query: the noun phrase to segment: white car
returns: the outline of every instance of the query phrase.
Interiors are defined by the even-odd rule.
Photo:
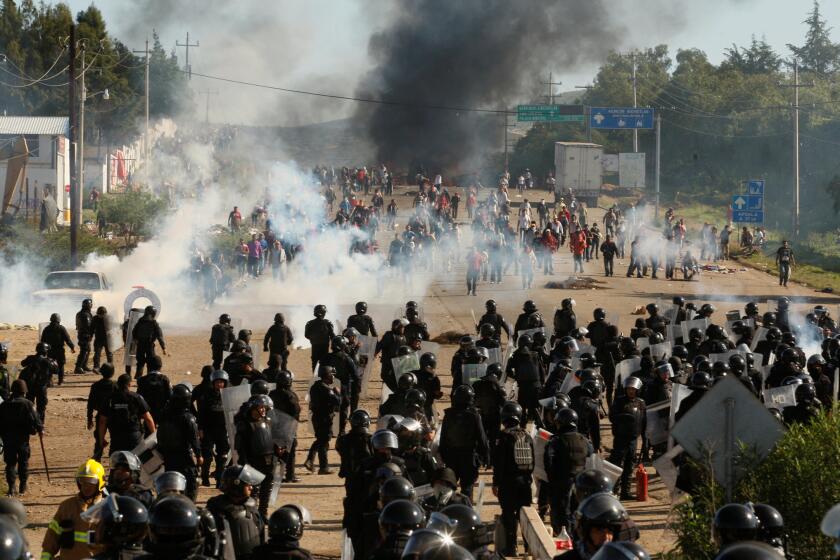
[[[31,294],[33,305],[48,305],[52,307],[73,308],[79,308],[84,299],[91,299],[95,302],[102,296],[111,292],[111,286],[104,274],[90,271],[57,271],[48,273],[44,281],[44,288],[36,291]]]

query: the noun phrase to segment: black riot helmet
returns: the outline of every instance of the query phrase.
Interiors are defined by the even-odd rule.
[[[467,407],[472,406],[475,396],[475,390],[469,385],[459,385],[453,392],[451,398],[452,405],[463,407]]]
[[[232,319],[230,315],[226,313],[219,315],[219,323],[222,324],[230,324]]]
[[[325,305],[320,304],[315,306],[313,312],[314,316],[318,318],[324,318],[327,312],[327,309]]]
[[[523,334],[518,337],[517,344],[517,348],[521,349],[522,348],[530,348],[533,344],[533,340],[531,336]]]
[[[777,306],[778,311],[782,311],[787,310],[790,306],[790,299],[784,296],[778,299]]]
[[[650,303],[645,306],[646,311],[651,315],[656,315],[659,311],[659,306],[654,303]]]
[[[757,302],[748,302],[745,307],[745,314],[749,317],[757,316],[759,313],[759,308]]]
[[[696,371],[692,376],[690,382],[690,388],[695,389],[708,389],[712,384],[712,380],[711,376],[708,372],[704,371]]]
[[[607,319],[606,318],[606,311],[602,308],[596,308],[593,312],[593,317],[595,321],[599,321]]]
[[[283,314],[279,312],[275,314],[274,318],[274,322],[278,324],[284,324],[285,322],[285,318]]]
[[[82,309],[84,310],[88,310],[92,309],[93,303],[92,299],[88,298],[86,298],[82,300]]]
[[[751,508],[740,503],[729,503],[718,509],[715,515],[713,524],[715,541],[721,548],[740,541],[755,540],[758,530],[758,519]]]
[[[27,549],[27,545],[21,530],[12,520],[4,518],[0,518],[0,557],[4,560],[25,560],[31,557]]]
[[[791,348],[787,348],[782,351],[780,358],[781,361],[786,364],[791,364],[795,363],[798,359],[798,354],[795,349]]]
[[[351,428],[360,429],[365,429],[369,427],[371,422],[370,416],[368,412],[362,409],[355,409],[350,415],[349,420]]]
[[[533,349],[542,348],[544,347],[547,341],[547,338],[544,332],[540,331],[534,333],[532,338],[533,342]]]
[[[699,342],[703,340],[703,331],[699,328],[694,327],[689,330],[689,342]]]
[[[651,557],[643,547],[635,542],[629,541],[613,541],[604,543],[592,557],[592,560],[650,560]]]
[[[677,307],[682,307],[684,306],[686,302],[684,297],[680,296],[674,296],[672,300],[673,304],[679,306]]]
[[[276,384],[278,388],[285,388],[287,389],[291,387],[294,379],[293,373],[287,370],[281,370],[278,374],[276,380]]]
[[[684,362],[688,360],[689,354],[687,348],[683,345],[677,345],[672,348],[671,355],[679,358]]]
[[[537,307],[533,300],[526,300],[523,306],[523,311],[526,313],[532,313],[537,311]]]
[[[565,310],[572,310],[574,307],[576,303],[574,299],[570,298],[564,298],[561,302],[561,308]]]
[[[379,524],[382,535],[385,536],[396,533],[402,533],[409,534],[413,531],[422,527],[425,521],[425,515],[422,509],[416,504],[410,501],[402,499],[398,499],[387,504],[382,510],[379,516]]]
[[[200,547],[203,543],[198,512],[192,501],[182,496],[168,496],[156,502],[149,513],[150,550],[159,556],[178,557],[185,557]]]
[[[399,379],[397,384],[400,391],[405,392],[412,388],[412,387],[416,386],[417,382],[416,376],[412,372],[408,372],[401,375]]]
[[[622,337],[619,342],[619,348],[622,354],[627,355],[632,354],[636,349],[636,345],[633,339],[629,337]]]
[[[752,509],[758,520],[759,525],[758,530],[758,539],[761,541],[776,547],[784,547],[786,539],[783,517],[777,509],[767,504],[760,504],[751,504]]]
[[[298,540],[302,537],[303,533],[304,522],[298,509],[292,507],[284,506],[272,513],[269,519],[268,526],[268,534],[270,539],[283,540]]]
[[[496,313],[497,308],[497,304],[495,300],[491,299],[490,299],[485,302],[485,308],[488,314],[489,313]]]
[[[709,318],[716,310],[715,306],[707,303],[702,305],[699,311],[698,315],[702,318]]]
[[[722,340],[726,338],[725,332],[721,326],[714,324],[710,324],[706,330],[706,337],[711,340]]]
[[[364,301],[360,301],[355,304],[355,310],[357,314],[362,315],[366,313],[367,313],[368,308],[368,304]]]
[[[480,333],[481,337],[486,338],[490,338],[494,337],[496,333],[496,329],[492,324],[488,323],[483,323],[480,328]]]
[[[728,362],[720,361],[715,361],[712,367],[712,375],[716,378],[721,377],[727,375],[732,372]]]
[[[816,387],[811,383],[802,383],[797,386],[795,390],[795,399],[797,403],[813,403],[816,399]]]
[[[46,356],[49,352],[51,348],[49,344],[44,342],[37,343],[35,348],[36,354],[42,356]]]
[[[747,362],[743,355],[738,354],[734,354],[729,357],[728,363],[731,370],[734,374],[739,376],[745,372],[747,368]]]
[[[421,389],[416,388],[412,388],[407,391],[405,395],[405,402],[407,406],[415,406],[421,408],[424,406],[427,399],[426,393]]]
[[[420,366],[420,369],[429,372],[434,372],[437,366],[437,359],[434,353],[426,352],[420,356],[419,362]]]
[[[502,372],[501,364],[497,363],[492,363],[487,366],[484,377],[493,376],[497,378],[501,378]]]
[[[96,542],[113,546],[140,544],[146,537],[149,521],[149,514],[145,506],[134,497],[115,495],[107,497],[107,502],[103,507],[100,519],[96,525]]]
[[[715,558],[715,560],[784,560],[785,557],[777,550],[765,543],[757,541],[748,540],[746,541],[738,542],[726,547]]]
[[[374,433],[371,439],[371,444],[374,450],[390,449],[395,450],[399,448],[398,439],[395,433],[386,429],[380,429]]]
[[[380,488],[380,499],[383,507],[396,500],[407,500],[413,503],[416,499],[416,492],[414,486],[409,480],[402,476],[393,476],[384,481]]]
[[[501,413],[501,423],[507,427],[517,426],[521,424],[524,414],[522,406],[518,403],[514,401],[508,401],[502,406]]]
[[[156,317],[157,313],[157,309],[154,306],[150,305],[144,308],[144,316],[147,317],[152,318]]]
[[[627,512],[617,497],[605,492],[591,495],[580,503],[575,513],[575,518],[581,534],[588,540],[591,528],[604,528],[611,529],[615,534],[620,528],[621,524],[628,519]]]
[[[766,328],[768,328],[776,325],[778,318],[775,312],[768,311],[763,314],[762,319],[762,325]]]
[[[555,413],[555,424],[562,430],[576,429],[578,421],[578,415],[576,411],[570,408],[562,408]]]
[[[582,382],[580,386],[583,393],[594,399],[598,399],[602,393],[604,389],[603,385],[599,379],[595,378],[593,379],[588,379]]]
[[[269,383],[266,380],[259,379],[252,382],[250,386],[250,396],[261,395],[268,395],[270,391]]]
[[[8,345],[4,343],[0,343],[0,363],[4,363],[7,361],[8,357]]]
[[[478,532],[483,528],[480,516],[472,507],[461,504],[450,504],[440,512],[456,522],[454,533],[451,536],[453,541],[457,544],[469,550],[475,549],[475,538],[478,536]]]
[[[575,478],[575,491],[578,502],[582,501],[586,498],[596,493],[605,492],[611,492],[613,487],[613,483],[607,474],[603,471],[596,469],[587,469],[578,474]]]
[[[49,322],[53,324],[60,324],[61,322],[61,317],[59,313],[52,313],[49,318]]]
[[[782,336],[781,330],[777,327],[774,326],[769,328],[766,334],[766,339],[771,342],[776,342],[781,340]]]
[[[115,451],[110,457],[109,462],[111,471],[117,468],[123,468],[130,472],[133,482],[137,482],[139,479],[142,467],[140,460],[133,452],[127,451]],[[112,475],[108,475],[110,480]]]
[[[186,489],[187,482],[186,478],[182,473],[175,471],[165,471],[156,477],[154,480],[155,491],[159,499],[165,495],[170,494],[184,494]]]

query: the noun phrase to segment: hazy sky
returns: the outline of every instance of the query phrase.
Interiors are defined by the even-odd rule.
[[[144,37],[155,27],[168,51],[189,31],[191,43],[198,40],[201,46],[190,51],[192,71],[291,88],[352,95],[369,64],[367,46],[369,35],[387,24],[394,12],[412,3],[408,0],[102,0],[96,3],[104,13],[109,29],[132,48],[141,48]],[[806,29],[801,23],[812,8],[812,0],[610,0],[611,19],[623,25],[628,33],[615,37],[614,49],[625,50],[667,43],[671,49],[696,47],[706,52],[713,63],[720,61],[727,46],[748,44],[752,35],[765,38],[781,55],[788,56],[787,43],[801,44]],[[195,78],[191,81],[195,90],[217,89],[221,95],[211,97],[211,120],[263,124],[304,124],[348,116],[355,108],[351,102],[333,101],[258,90]],[[598,65],[593,63],[570,72],[556,72],[548,60],[544,80],[553,69],[555,80],[563,81],[560,91],[591,82]],[[824,0],[821,9],[829,24],[840,28],[840,0]],[[69,0],[74,12],[90,5],[90,0]],[[204,96],[198,96],[202,116],[204,111]],[[840,42],[840,29],[832,34]],[[177,51],[183,63],[184,48]]]

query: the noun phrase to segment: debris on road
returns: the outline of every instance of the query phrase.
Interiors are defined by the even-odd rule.
[[[467,334],[460,332],[452,330],[448,330],[443,332],[437,336],[431,339],[431,341],[440,344],[458,344],[461,338]]]
[[[603,282],[590,277],[570,277],[561,281],[550,281],[545,284],[545,288],[550,289],[606,289]]]

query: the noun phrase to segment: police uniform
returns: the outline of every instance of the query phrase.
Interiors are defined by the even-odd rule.
[[[317,451],[319,466],[323,471],[328,467],[327,453],[332,434],[332,427],[334,415],[341,405],[342,397],[335,391],[333,387],[324,383],[322,379],[317,379],[310,389],[310,400],[309,405],[311,418],[315,434],[315,439],[308,453],[308,460],[313,460]]]
[[[416,387],[424,392],[426,396],[424,404],[424,413],[427,419],[434,420],[434,402],[443,397],[440,379],[436,374],[420,369],[413,372],[417,380]]]
[[[341,384],[341,402],[339,410],[339,434],[343,434],[345,429],[350,410],[351,400],[350,398],[354,392],[358,393],[358,388],[361,384],[361,380],[358,376],[358,370],[355,363],[346,352],[342,350],[338,350],[331,353],[325,357],[323,364],[331,366],[335,368],[335,377]]]
[[[361,335],[378,337],[373,319],[368,314],[356,314],[348,317],[347,322],[347,328],[355,328]]]
[[[69,346],[71,350],[75,350],[75,346],[69,336],[69,334],[64,326],[59,323],[51,323],[45,327],[42,333],[40,341],[49,344],[50,348],[47,356],[56,361],[59,380],[59,384],[63,383],[64,373],[64,369],[66,362],[65,345]]]
[[[156,319],[146,316],[142,316],[136,323],[132,331],[132,338],[136,345],[136,367],[135,378],[141,377],[145,366],[148,361],[155,353],[155,343],[158,342],[163,350],[165,350],[165,343],[162,331]]]
[[[13,492],[15,488],[15,480],[19,475],[21,493],[25,493],[28,476],[28,464],[31,453],[29,444],[30,436],[43,431],[43,426],[32,402],[21,396],[16,396],[9,400],[0,403],[0,436],[3,442],[3,454],[5,465],[5,472],[8,489]]]
[[[551,523],[554,534],[559,534],[562,527],[569,527],[570,514],[569,507],[575,477],[584,470],[587,457],[592,453],[589,440],[574,429],[568,429],[567,431],[553,435],[550,440],[545,451],[544,463],[549,485],[550,499]]]
[[[492,485],[497,492],[501,509],[501,520],[505,533],[505,550],[498,551],[506,556],[515,556],[516,537],[520,508],[531,505],[532,497],[531,488],[534,465],[534,450],[532,438],[520,426],[502,430],[494,445]],[[523,449],[516,448],[526,445],[531,455],[523,454]]]
[[[473,388],[475,392],[475,405],[481,417],[483,427],[489,443],[491,455],[500,431],[501,421],[501,409],[506,401],[506,394],[498,379],[495,376],[489,375],[473,382]]]
[[[24,359],[21,364],[24,369],[20,373],[19,378],[27,382],[27,391],[26,398],[36,404],[38,414],[43,425],[45,421],[45,413],[48,402],[47,390],[50,385],[52,376],[58,371],[58,367],[57,362],[47,356],[35,355],[31,355]]]
[[[238,456],[238,462],[242,465],[248,464],[265,476],[259,488],[259,512],[267,519],[268,504],[273,486],[275,482],[275,471],[278,461],[278,448],[274,441],[272,431],[272,418],[268,416],[259,418],[255,420],[250,416],[250,411],[246,411],[244,417],[239,420],[236,425],[235,446]]]
[[[209,340],[211,347],[213,369],[217,370],[221,367],[223,359],[223,352],[228,351],[231,345],[236,340],[232,325],[223,323],[214,324],[211,330],[211,335]]]
[[[165,410],[158,424],[157,435],[157,448],[163,456],[165,470],[180,472],[186,479],[185,495],[195,502],[197,497],[198,487],[197,480],[198,472],[196,458],[201,456],[201,447],[198,435],[198,426],[195,418],[188,408],[173,401]]]
[[[504,331],[510,339],[510,331],[508,325],[501,314],[497,313],[486,313],[478,320],[478,329],[480,330],[481,326],[485,324],[489,324],[493,326],[495,330],[493,336],[496,340],[500,340],[501,332]]]
[[[610,419],[612,423],[613,440],[613,449],[609,457],[609,462],[623,468],[620,481],[621,494],[625,496],[629,494],[630,486],[630,478],[634,471],[638,438],[645,433],[646,419],[646,408],[644,400],[638,397],[631,399],[625,395],[621,395],[614,400],[610,409]]]
[[[489,447],[479,414],[474,407],[457,407],[453,406],[445,410],[441,428],[439,451],[445,465],[451,468],[455,473],[460,483],[462,491],[466,496],[471,497],[473,486],[478,477],[478,469],[480,464],[487,464],[489,460]]]
[[[531,419],[541,428],[542,424],[539,413],[539,394],[542,383],[539,364],[535,355],[530,349],[522,347],[516,350],[508,361],[506,368],[507,374],[517,382],[518,391],[517,400],[524,410],[526,415],[523,421]]]
[[[75,319],[79,351],[77,357],[75,369],[76,373],[88,371],[87,363],[91,348],[91,343],[93,336],[93,316],[89,309],[83,308],[76,314]]]
[[[272,538],[265,544],[255,547],[251,557],[257,559],[280,560],[312,560],[312,555],[307,549],[301,548],[298,540],[292,539],[278,539]]]
[[[117,451],[131,451],[140,444],[143,439],[142,417],[150,411],[149,407],[144,398],[135,392],[115,390],[108,404],[106,417],[107,421],[107,428],[111,436],[110,449],[111,454]]]
[[[311,364],[313,372],[317,363],[323,362],[329,353],[329,345],[334,335],[333,323],[323,318],[316,317],[306,323],[304,335],[311,343]]]
[[[598,349],[602,347],[606,343],[609,338],[608,329],[610,325],[607,321],[603,319],[595,320],[589,323],[587,327],[589,340],[592,345]]]
[[[267,351],[273,355],[279,355],[281,358],[281,369],[287,369],[288,357],[290,353],[288,348],[293,344],[293,336],[291,330],[282,322],[275,322],[266,332],[263,342],[263,352]]]
[[[107,315],[101,314],[97,314],[93,316],[91,323],[93,335],[93,346],[94,350],[93,359],[93,365],[94,369],[98,369],[101,364],[101,356],[104,349],[106,363],[113,363],[113,354],[109,348],[108,339],[108,334]]]
[[[103,378],[93,383],[90,388],[87,404],[87,423],[94,427],[94,435],[95,443],[92,457],[97,461],[101,461],[103,450],[103,446],[99,439],[99,431],[95,428],[98,426],[100,415],[106,411],[110,400],[117,387],[113,380]],[[96,414],[94,418],[94,411]]]
[[[523,312],[518,317],[514,327],[514,340],[518,339],[519,332],[525,330],[544,327],[544,322],[541,315],[537,310],[532,312]]]
[[[236,503],[226,494],[210,497],[206,504],[207,509],[213,516],[220,531],[224,531],[226,537],[231,542],[235,558],[250,558],[255,548],[264,543],[264,521],[257,508],[256,502],[250,498],[242,503]]]
[[[381,380],[393,391],[397,390],[396,379],[393,369],[392,358],[396,357],[400,347],[407,344],[406,337],[393,331],[388,331],[377,344],[376,348],[376,352],[381,354]]]
[[[576,321],[576,314],[571,309],[560,309],[555,312],[553,323],[555,338],[561,338],[566,336],[570,336],[572,332],[577,328]]]
[[[299,422],[300,418],[301,407],[298,396],[292,388],[278,387],[268,394],[274,404],[274,411],[281,412],[287,414]],[[296,436],[292,443],[291,448],[286,450],[283,458],[285,463],[285,474],[284,481],[288,482],[295,480],[295,473],[296,453],[298,441]]]
[[[210,470],[215,451],[215,460],[216,468],[214,472],[214,478],[219,482],[223,470],[227,464],[230,448],[224,407],[222,401],[221,392],[211,389],[200,395],[197,404],[198,413],[197,422],[202,435],[201,444],[201,454],[203,458],[202,473],[202,480],[209,483]]]
[[[157,423],[172,395],[172,390],[170,381],[166,375],[156,371],[150,371],[147,375],[137,380],[137,393],[142,396],[145,400],[153,417]]]
[[[424,341],[428,341],[430,337],[426,323],[418,320],[411,320],[408,325],[405,326],[404,335],[406,339],[410,339],[415,336]]]

